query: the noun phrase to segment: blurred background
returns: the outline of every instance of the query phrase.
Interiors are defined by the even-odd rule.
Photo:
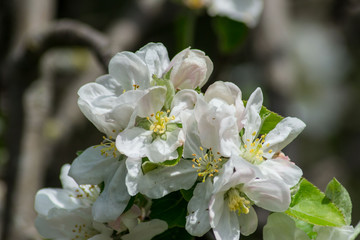
[[[178,52],[187,47],[203,50],[214,62],[214,71],[209,81],[203,89],[216,80],[231,81],[239,86],[246,100],[258,85],[263,91],[265,98],[264,106],[284,116],[293,116],[301,119],[308,125],[303,133],[283,151],[303,170],[305,177],[322,190],[334,176],[349,190],[353,205],[353,226],[360,220],[360,109],[360,2],[353,0],[279,0],[265,1],[259,23],[253,28],[225,17],[208,15],[207,10],[200,5],[188,4],[202,1],[130,0],[76,0],[5,0],[0,2],[0,196],[0,232],[3,239],[40,239],[32,225],[36,215],[33,209],[33,199],[37,190],[44,187],[60,187],[59,175],[61,166],[65,163],[72,163],[77,151],[99,143],[102,136],[81,113],[77,106],[77,91],[80,86],[107,72],[107,64],[112,55],[120,51],[135,51],[149,42],[162,42],[167,47],[170,59]],[[256,234],[240,239],[262,239],[262,228],[266,221],[267,213],[258,209],[259,225]]]

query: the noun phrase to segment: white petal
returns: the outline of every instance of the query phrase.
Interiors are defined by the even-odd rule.
[[[150,240],[155,236],[167,230],[168,226],[166,222],[158,219],[154,219],[147,222],[142,222],[137,225],[130,233],[125,235],[121,237],[121,239],[126,240]]]
[[[242,214],[238,215],[238,219],[240,226],[240,230],[241,234],[247,236],[255,232],[257,228],[258,224],[258,220],[257,215],[255,209],[251,206],[250,206],[248,214]]]
[[[35,209],[38,214],[44,215],[48,215],[49,210],[53,208],[60,208],[67,209],[69,210],[78,208],[83,207],[80,201],[74,197],[72,196],[72,192],[62,189],[45,188],[40,190],[36,193],[35,200]]]
[[[225,118],[220,122],[219,136],[220,140],[220,147],[219,151],[223,157],[230,157],[232,152],[237,152],[239,148],[240,144],[240,140],[239,131],[237,127],[237,120],[234,116],[230,116]]]
[[[139,89],[149,89],[150,85],[151,76],[148,68],[146,64],[140,57],[133,53],[124,51],[125,52],[118,53],[110,60],[109,67],[109,74],[117,80],[126,91],[134,89],[135,84],[139,86]]]
[[[163,140],[159,137],[156,138],[152,143],[147,145],[146,150],[146,155],[149,159],[151,161],[157,163],[162,162],[166,160],[170,160],[178,158],[178,155],[177,148],[181,146],[181,144],[178,137],[180,130],[180,128],[179,128],[169,133],[166,133],[167,139]]]
[[[167,49],[165,47],[162,43],[149,43],[137,51],[135,54],[141,58],[146,64],[149,70],[151,77],[154,73],[157,77],[161,77],[168,66],[170,61],[169,60]]]
[[[116,146],[119,152],[120,152],[132,158],[140,158],[145,157],[146,145],[150,144],[152,140],[152,131],[149,131],[142,128],[135,127],[133,128],[127,129],[122,132],[118,134],[116,141]]]
[[[181,119],[183,124],[182,128],[185,133],[185,139],[183,156],[186,158],[192,159],[193,157],[192,153],[193,154],[195,154],[199,156],[202,154],[200,150],[201,144],[199,135],[199,131],[197,125],[197,123],[193,114],[187,113],[182,113],[181,115]]]
[[[238,94],[242,94],[239,88],[234,84],[229,82],[216,81],[216,82],[209,86],[204,95],[207,102],[210,102],[212,98],[217,98],[221,99],[230,105],[235,103],[236,97],[237,99]]]
[[[166,88],[161,86],[156,86],[158,87],[153,87],[149,89],[147,93],[140,99],[137,105],[136,110],[137,115],[144,118],[156,113],[156,112],[161,110],[161,109],[164,105],[166,94]]]
[[[230,18],[236,21],[240,21],[246,23],[246,25],[250,27],[254,27],[258,22],[263,9],[263,0],[213,0],[208,10],[210,15],[216,15],[225,16]]]
[[[113,239],[109,236],[103,234],[100,234],[96,235],[88,239],[89,240],[109,240]]]
[[[278,158],[273,159],[269,159],[260,164],[259,167],[264,175],[265,176],[269,178],[276,179],[282,181],[290,187],[292,187],[298,183],[302,175],[302,170],[292,162],[286,159],[278,157]]]
[[[220,215],[218,223],[213,227],[213,231],[216,238],[217,239],[235,240],[239,240],[240,236],[240,228],[237,216],[237,213],[233,212],[232,212],[228,209],[230,208],[224,207],[222,212],[218,212],[216,213]]]
[[[186,224],[185,228],[191,235],[200,237],[210,230],[211,226],[209,221],[209,202],[211,197],[212,189],[212,184],[210,179],[208,178],[205,182],[197,184],[194,190],[193,195],[188,204],[188,210],[189,214],[186,218]]]
[[[209,204],[209,212],[210,226],[213,228],[218,225],[220,220],[221,220],[222,214],[224,211],[228,211],[229,210],[227,206],[225,206],[224,196],[225,192],[219,192],[217,193],[212,195]]]
[[[125,179],[127,172],[124,159],[123,161],[120,161],[120,166],[114,170],[113,174],[110,174],[106,180],[105,178],[105,186],[103,191],[97,199],[93,206],[92,213],[95,220],[99,222],[106,222],[116,220],[121,214],[124,210],[127,205],[130,198],[125,183]]]
[[[334,227],[318,226],[314,226],[314,228],[313,230],[318,233],[316,240],[332,240],[349,239],[352,234],[354,233],[354,229],[352,226]]]
[[[270,211],[278,212],[282,212],[288,209],[291,200],[290,191],[289,187],[284,183],[280,181],[273,179],[255,179],[243,185],[242,191],[258,206]]]
[[[88,148],[74,160],[72,164],[70,169],[69,174],[78,184],[91,184],[95,185],[100,183],[106,179],[110,172],[112,172],[114,168],[116,169],[119,165],[118,157],[115,159],[111,153],[107,156],[101,154],[101,149],[105,148],[102,146],[94,146]]]
[[[260,88],[257,88],[251,95],[248,101],[246,106],[244,119],[241,121],[244,126],[245,130],[243,137],[243,142],[245,143],[249,142],[251,143],[255,138],[258,134],[261,126],[261,118],[259,114],[260,111],[262,106],[263,99],[262,92]]]
[[[264,146],[270,145],[268,147],[264,148],[264,155],[266,158],[270,158],[274,155],[273,154],[281,150],[297,137],[302,131],[305,127],[306,125],[300,120],[296,118],[288,117],[287,117],[277,124],[275,128],[266,135],[265,140]],[[269,153],[270,148],[272,151],[272,153]]]
[[[178,164],[174,166],[164,167],[160,167],[149,172],[143,175],[141,167],[141,159],[129,159],[125,162],[128,170],[128,174],[126,178],[126,183],[128,190],[131,195],[135,195],[139,192],[151,198],[157,199],[162,197],[168,194],[168,193],[182,189],[188,189],[192,187],[195,182],[197,178],[196,170],[192,167],[192,161],[185,160],[181,160]]]
[[[273,213],[268,217],[267,222],[268,223],[264,226],[263,231],[263,239],[266,240],[310,240],[306,233],[296,227],[294,220],[282,213]]]
[[[172,116],[173,115],[176,117],[180,115],[183,111],[190,110],[194,109],[194,107],[197,101],[197,97],[198,95],[195,91],[187,89],[179,91],[175,96],[171,104],[172,105],[171,109],[172,108],[170,115]]]

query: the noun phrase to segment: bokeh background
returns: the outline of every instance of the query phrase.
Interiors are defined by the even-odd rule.
[[[202,50],[211,58],[214,64],[214,71],[208,83],[203,89],[216,80],[231,81],[239,86],[246,100],[258,85],[263,90],[266,107],[284,116],[296,116],[308,124],[303,133],[284,150],[302,169],[306,178],[323,190],[334,176],[348,189],[353,202],[353,226],[360,220],[360,4],[357,0],[277,0],[265,1],[265,7],[258,25],[252,28],[224,17],[210,17],[204,9],[192,9],[185,6],[182,1],[136,0],[76,0],[5,0],[0,2],[0,214],[0,232],[3,239],[40,239],[33,226],[35,215],[33,208],[33,199],[37,190],[43,187],[59,187],[59,169],[65,163],[71,163],[77,152],[101,141],[101,134],[83,116],[77,106],[77,90],[82,85],[105,73],[108,59],[118,51],[135,51],[149,42],[162,42],[167,47],[170,59],[179,51],[189,46]],[[268,213],[259,209],[259,228],[255,234],[241,239],[262,239],[262,229]]]

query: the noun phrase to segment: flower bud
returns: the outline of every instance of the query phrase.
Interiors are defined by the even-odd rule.
[[[209,77],[213,70],[213,64],[209,57],[205,55],[205,53],[199,50],[190,50],[190,47],[182,51],[175,56],[171,61],[167,70],[168,72],[172,67],[170,78],[173,84],[175,89],[194,89],[198,87],[202,87],[207,81]]]

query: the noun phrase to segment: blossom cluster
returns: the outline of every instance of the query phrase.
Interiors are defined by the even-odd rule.
[[[80,88],[78,104],[82,112],[104,135],[102,143],[85,149],[70,165],[64,165],[61,174],[63,189],[43,189],[37,192],[35,209],[39,213],[35,225],[42,237],[56,239],[149,239],[169,228],[165,220],[151,218],[151,200],[162,198],[172,192],[187,190],[192,193],[188,201],[185,229],[193,236],[201,236],[212,229],[217,240],[240,239],[240,234],[249,235],[257,229],[258,220],[253,205],[274,212],[285,212],[291,203],[291,190],[300,180],[303,172],[281,150],[297,137],[306,125],[298,118],[277,116],[278,121],[270,125],[266,120],[272,113],[263,107],[263,93],[258,87],[247,100],[242,99],[242,92],[234,83],[217,81],[210,85],[203,94],[200,90],[206,83],[213,70],[213,63],[204,52],[188,48],[180,52],[170,61],[166,48],[160,43],[149,43],[136,52],[119,52],[109,62],[109,74],[102,76]]]

